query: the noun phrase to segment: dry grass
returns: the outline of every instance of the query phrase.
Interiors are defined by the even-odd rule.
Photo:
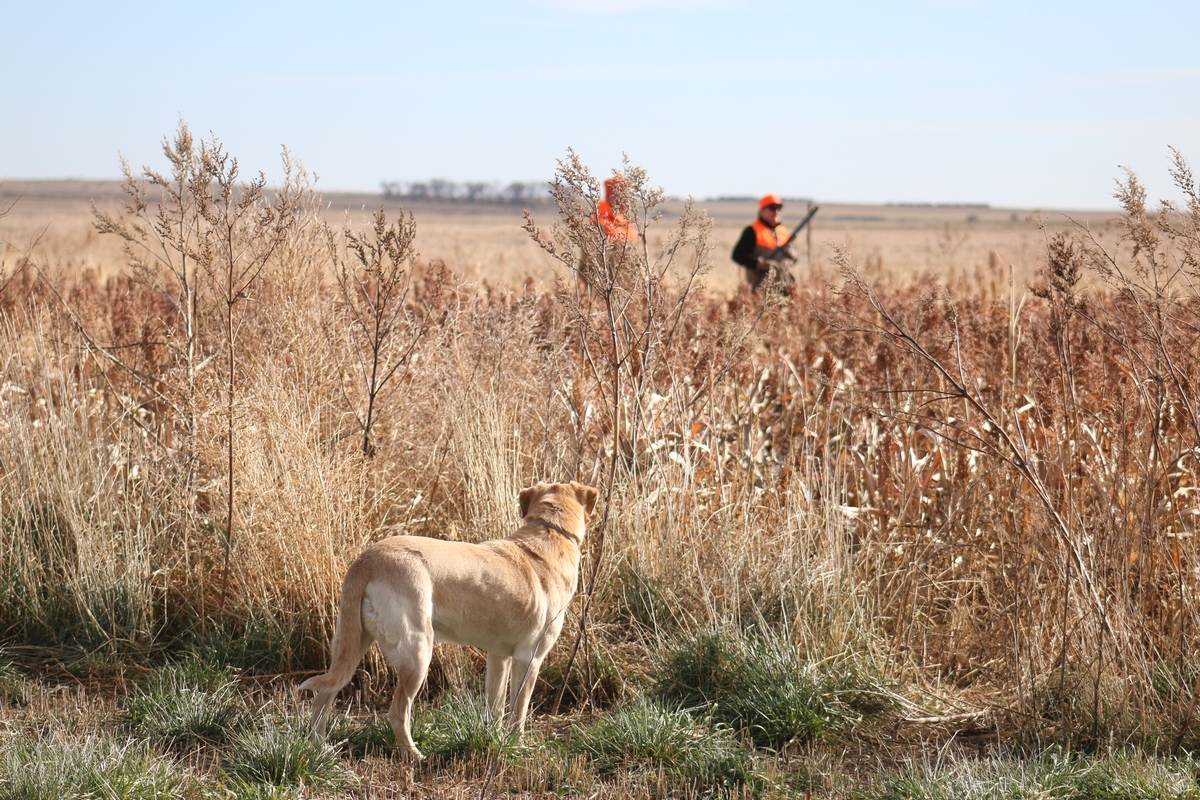
[[[507,222],[458,220],[424,241],[425,217],[416,216],[419,260],[396,259],[404,284],[403,365],[383,388],[365,447],[362,348],[346,313],[376,285],[365,271],[358,299],[333,279],[339,246],[387,229],[364,225],[344,234],[299,171],[287,183],[287,233],[237,304],[234,337],[211,270],[172,271],[181,250],[153,229],[155,202],[125,240],[159,255],[132,274],[118,274],[120,248],[104,236],[86,253],[73,229],[55,227],[0,296],[0,527],[0,604],[7,655],[20,669],[110,682],[188,650],[283,683],[323,665],[342,571],[366,543],[391,533],[478,539],[501,535],[515,524],[517,490],[539,479],[582,479],[607,489],[603,519],[593,527],[584,595],[565,630],[587,628],[563,698],[570,712],[590,714],[646,695],[664,658],[687,631],[720,631],[740,653],[768,632],[819,686],[848,686],[840,676],[867,675],[887,701],[829,726],[834,747],[878,745],[894,755],[960,734],[1015,750],[1139,747],[1150,753],[1195,747],[1198,471],[1197,206],[1184,161],[1175,170],[1185,203],[1160,214],[1145,209],[1135,179],[1125,184],[1120,224],[1053,237],[1007,219],[979,219],[966,239],[940,223],[893,236],[898,254],[926,236],[925,277],[903,270],[882,222],[853,233],[850,250],[819,249],[800,287],[760,299],[730,285],[725,255],[737,226],[685,210],[683,224],[651,226],[646,249],[608,245],[588,221],[599,184],[570,159],[559,170],[557,222],[539,211],[542,249],[507,238]],[[833,792],[854,768],[829,766],[829,753],[798,739],[758,758],[753,792],[786,794],[805,780]],[[439,650],[428,693],[471,691],[481,672],[479,654]],[[620,793],[582,761],[559,775],[549,759],[517,783],[552,790],[555,780]],[[570,649],[566,641],[552,653],[534,702],[545,710],[563,683]],[[347,694],[370,707],[386,690],[386,668],[374,659]],[[630,207],[651,221],[659,196],[629,165]],[[521,253],[496,264],[494,283],[464,280],[500,252]],[[194,326],[184,325],[181,275],[196,287]],[[210,223],[182,208],[172,220],[199,237]],[[10,238],[34,227],[14,210],[1,224]],[[430,243],[471,238],[474,255]],[[491,768],[483,762],[465,770],[460,779],[477,782]],[[988,267],[987,253],[1007,246],[1013,254]],[[231,347],[237,355],[232,379],[222,373]],[[425,259],[444,256],[451,280]]]

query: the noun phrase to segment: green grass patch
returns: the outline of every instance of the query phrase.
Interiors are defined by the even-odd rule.
[[[696,709],[705,708],[714,720],[746,732],[758,747],[774,747],[817,739],[833,726],[847,730],[866,716],[882,714],[892,706],[891,695],[856,671],[830,667],[819,669],[807,661],[799,650],[783,638],[710,631],[677,640],[666,649],[653,694],[667,704]]]
[[[678,615],[679,601],[663,579],[650,577],[634,566],[627,564],[620,566],[610,591],[615,595],[615,608],[617,621],[636,625],[656,637],[678,630],[683,624]]]
[[[172,761],[154,752],[143,742],[117,742],[96,737],[83,739],[42,741],[17,740],[0,751],[0,798],[7,800],[63,800],[78,798],[102,798],[106,800],[157,800],[188,795],[196,788],[194,782]]]
[[[698,721],[686,711],[667,709],[644,698],[629,706],[606,713],[576,732],[571,741],[572,750],[587,756],[600,773],[607,776],[625,776],[637,782],[646,782],[664,789],[686,787],[701,790],[727,790],[750,783],[754,778],[754,763],[750,749],[737,738],[732,730],[720,725],[713,727]]]
[[[309,738],[307,726],[297,724],[269,722],[260,729],[237,733],[231,740],[222,760],[222,767],[231,785],[241,791],[262,791],[262,787],[291,787],[330,791],[337,790],[352,781],[354,777],[340,764],[337,748],[327,742],[315,743]]]
[[[393,752],[396,746],[394,731],[384,715],[377,714],[365,719],[350,719],[342,716],[332,728],[327,738],[338,746],[347,755],[353,758],[361,758],[373,755],[387,754]]]
[[[215,659],[206,659],[192,650],[188,650],[169,664],[169,668],[190,685],[207,690],[212,691],[234,682],[239,673],[236,668]]]
[[[223,680],[214,679],[204,680],[205,675],[197,676],[191,667],[168,666],[153,677],[146,686],[136,691],[125,701],[122,722],[135,733],[162,747],[185,748],[201,743],[218,744],[227,740],[243,723],[243,707],[236,683],[227,674]]]
[[[413,737],[419,749],[433,761],[470,758],[476,756],[509,758],[519,752],[520,746],[515,735],[511,734],[506,726],[497,725],[488,715],[484,700],[473,695],[447,695],[439,707],[425,709],[418,713],[413,728]]]
[[[880,785],[878,790],[859,794],[860,800],[1009,800],[1021,798],[1051,798],[1055,800],[1190,800],[1200,797],[1196,775],[1197,763],[1191,760],[1160,759],[1135,753],[1127,753],[1096,759],[1048,754],[1026,759],[998,758],[915,764]]]
[[[281,625],[277,620],[252,618],[244,621],[227,621],[219,627],[194,636],[186,645],[186,650],[199,664],[216,671],[232,671],[249,675],[260,674],[275,674],[322,664],[307,665],[304,658],[307,642],[307,633],[303,626],[292,627]]]
[[[300,800],[304,795],[303,789],[289,786],[276,786],[253,783],[237,782],[232,784],[223,785],[217,790],[204,796],[213,800]]]
[[[23,705],[28,702],[30,694],[30,681],[10,663],[0,663],[0,708]]]

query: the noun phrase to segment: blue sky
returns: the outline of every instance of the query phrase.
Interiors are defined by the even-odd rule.
[[[331,190],[377,190],[381,179],[522,180],[548,177],[569,145],[598,173],[607,173],[626,152],[674,196],[756,195],[769,191],[827,201],[976,202],[1027,207],[1109,207],[1120,164],[1137,170],[1155,198],[1169,196],[1169,144],[1200,163],[1200,2],[924,0],[751,3],[738,0],[541,0],[446,3],[77,3],[0,1],[4,40],[0,54],[0,178],[115,177],[121,152],[135,164],[163,165],[158,144],[182,116],[197,133],[215,132],[245,168],[277,178],[283,143]]]

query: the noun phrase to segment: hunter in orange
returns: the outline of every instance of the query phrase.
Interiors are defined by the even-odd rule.
[[[790,275],[786,263],[796,260],[789,247],[790,235],[786,227],[781,223],[783,203],[782,198],[775,194],[768,194],[760,198],[758,219],[744,229],[732,253],[732,259],[744,268],[747,281],[756,292],[772,272],[776,273],[781,281],[789,281]]]
[[[598,222],[610,240],[620,242],[633,242],[637,240],[638,234],[636,227],[627,221],[624,215],[614,210],[613,205],[614,195],[618,194],[624,186],[624,177],[617,175],[604,181],[605,198],[598,203],[596,214],[593,219]]]

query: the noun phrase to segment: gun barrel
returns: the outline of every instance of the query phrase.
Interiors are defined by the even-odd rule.
[[[789,238],[789,242],[796,237],[799,233],[811,220],[819,210],[820,206],[814,206],[800,222],[792,232]]]

